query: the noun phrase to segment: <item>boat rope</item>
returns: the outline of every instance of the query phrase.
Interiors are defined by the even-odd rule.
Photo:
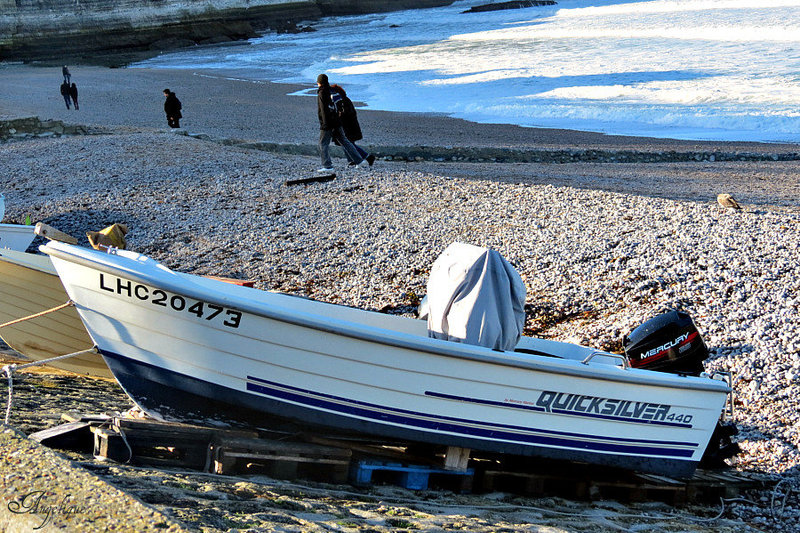
[[[4,420],[4,425],[8,425],[13,401],[13,374],[18,370],[36,366],[45,365],[60,360],[84,354],[91,353],[95,354],[99,353],[96,347],[51,358],[23,364],[9,364],[2,367],[3,373],[7,376],[8,384],[8,399],[6,412]]]
[[[62,309],[70,306],[74,306],[75,304],[72,300],[68,300],[67,302],[58,306],[38,313],[4,323],[0,324],[0,328],[13,325],[21,322],[37,318],[44,315],[58,311]]]
[[[125,464],[129,464],[133,457],[133,451],[121,426],[117,426],[117,430],[122,439],[122,440],[125,445],[127,449],[129,454]]]

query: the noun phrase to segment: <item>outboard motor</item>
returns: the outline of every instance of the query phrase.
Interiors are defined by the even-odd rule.
[[[702,363],[708,357],[709,352],[692,319],[688,314],[675,310],[654,317],[637,327],[628,335],[623,338],[624,349],[632,367],[679,374],[698,375],[705,370]]]
[[[708,356],[709,352],[692,319],[688,314],[675,310],[654,317],[637,327],[628,335],[623,338],[623,345],[631,366],[651,370],[697,376],[704,371],[703,362]],[[740,451],[739,444],[733,441],[733,436],[739,433],[734,423],[720,418],[699,464],[704,468],[723,468],[728,466],[724,460],[737,455]]]

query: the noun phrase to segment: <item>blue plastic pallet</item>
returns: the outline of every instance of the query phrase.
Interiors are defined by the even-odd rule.
[[[356,485],[367,485],[371,483],[373,471],[386,471],[393,472],[398,474],[398,484],[405,488],[413,490],[425,490],[428,488],[429,476],[432,474],[440,474],[470,476],[474,475],[474,469],[468,469],[464,471],[458,471],[448,470],[424,466],[406,466],[400,463],[379,462],[367,461],[359,461],[354,467],[354,481]]]

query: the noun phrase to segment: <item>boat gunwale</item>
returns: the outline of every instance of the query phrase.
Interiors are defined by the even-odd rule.
[[[8,248],[0,248],[0,261],[5,262],[20,267],[26,268],[37,271],[43,274],[51,275],[57,277],[57,272],[50,262],[52,270],[48,269],[44,263],[39,264],[40,259],[31,259],[34,258],[49,258],[44,254],[44,256],[23,251],[15,250]]]
[[[35,238],[34,230],[35,226],[31,225],[20,224],[4,223],[0,223],[0,228],[5,229],[11,230],[15,233],[26,233],[29,231],[32,235],[31,239]]]
[[[585,365],[575,360],[505,352],[494,353],[488,348],[425,337],[425,343],[414,339],[413,335],[384,328],[366,326],[350,321],[333,318],[329,324],[314,318],[313,314],[303,311],[293,312],[273,309],[267,304],[258,305],[254,302],[235,300],[220,291],[212,290],[185,279],[180,283],[121,265],[88,258],[70,251],[72,247],[96,254],[107,254],[67,244],[53,242],[40,246],[41,251],[51,256],[95,270],[128,279],[202,301],[218,304],[264,318],[369,342],[442,356],[588,379],[629,383],[641,386],[650,386],[727,394],[731,390],[726,383],[715,379],[675,375],[644,370],[607,365]],[[174,271],[143,254],[168,272],[180,277],[193,275]],[[368,328],[390,334],[382,335],[364,328]],[[335,322],[341,322],[352,327],[338,326]],[[325,305],[337,305],[324,302],[316,302]],[[134,259],[122,257],[130,262]]]

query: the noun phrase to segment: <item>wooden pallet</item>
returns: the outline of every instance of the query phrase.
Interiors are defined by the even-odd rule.
[[[458,492],[477,491],[485,492],[498,491],[537,496],[557,496],[582,500],[613,499],[619,501],[662,501],[675,505],[690,503],[715,503],[721,498],[735,498],[745,490],[758,487],[759,483],[733,471],[698,470],[691,479],[685,480],[650,474],[640,474],[612,468],[561,462],[521,461],[512,457],[496,459],[469,458],[468,450],[448,449],[443,457],[441,448],[405,448],[399,445],[366,440],[336,440],[318,435],[292,435],[273,433],[266,439],[263,432],[229,430],[141,419],[90,417],[71,414],[63,417],[71,423],[41,432],[35,438],[48,446],[73,448],[85,445],[87,428],[91,432],[94,454],[97,458],[152,466],[189,468],[222,474],[263,473],[278,478],[290,479],[301,478],[341,483],[348,479],[355,484],[391,483],[415,490],[423,490],[432,485]],[[461,470],[444,467],[448,462]]]
[[[675,505],[690,503],[716,503],[721,498],[732,498],[740,495],[742,491],[754,488],[759,484],[748,478],[731,472],[719,472],[698,470],[691,479],[684,480],[663,476],[611,470],[587,468],[585,475],[569,472],[516,472],[487,470],[479,473],[475,489],[487,492],[496,491],[510,492],[534,496],[557,496],[574,499],[588,500],[611,499],[618,501],[660,501]]]
[[[285,479],[293,479],[297,478],[312,479],[341,483],[346,481],[352,453],[349,449],[298,442],[279,441],[262,439],[229,438],[216,440],[212,443],[213,471],[219,474],[242,473],[264,473],[273,477]]]
[[[110,427],[96,427],[91,429],[94,434],[94,454],[97,459],[145,465],[179,467],[208,471],[211,462],[210,447],[214,439],[256,437],[257,433],[253,431],[229,430],[143,419],[114,418]]]

